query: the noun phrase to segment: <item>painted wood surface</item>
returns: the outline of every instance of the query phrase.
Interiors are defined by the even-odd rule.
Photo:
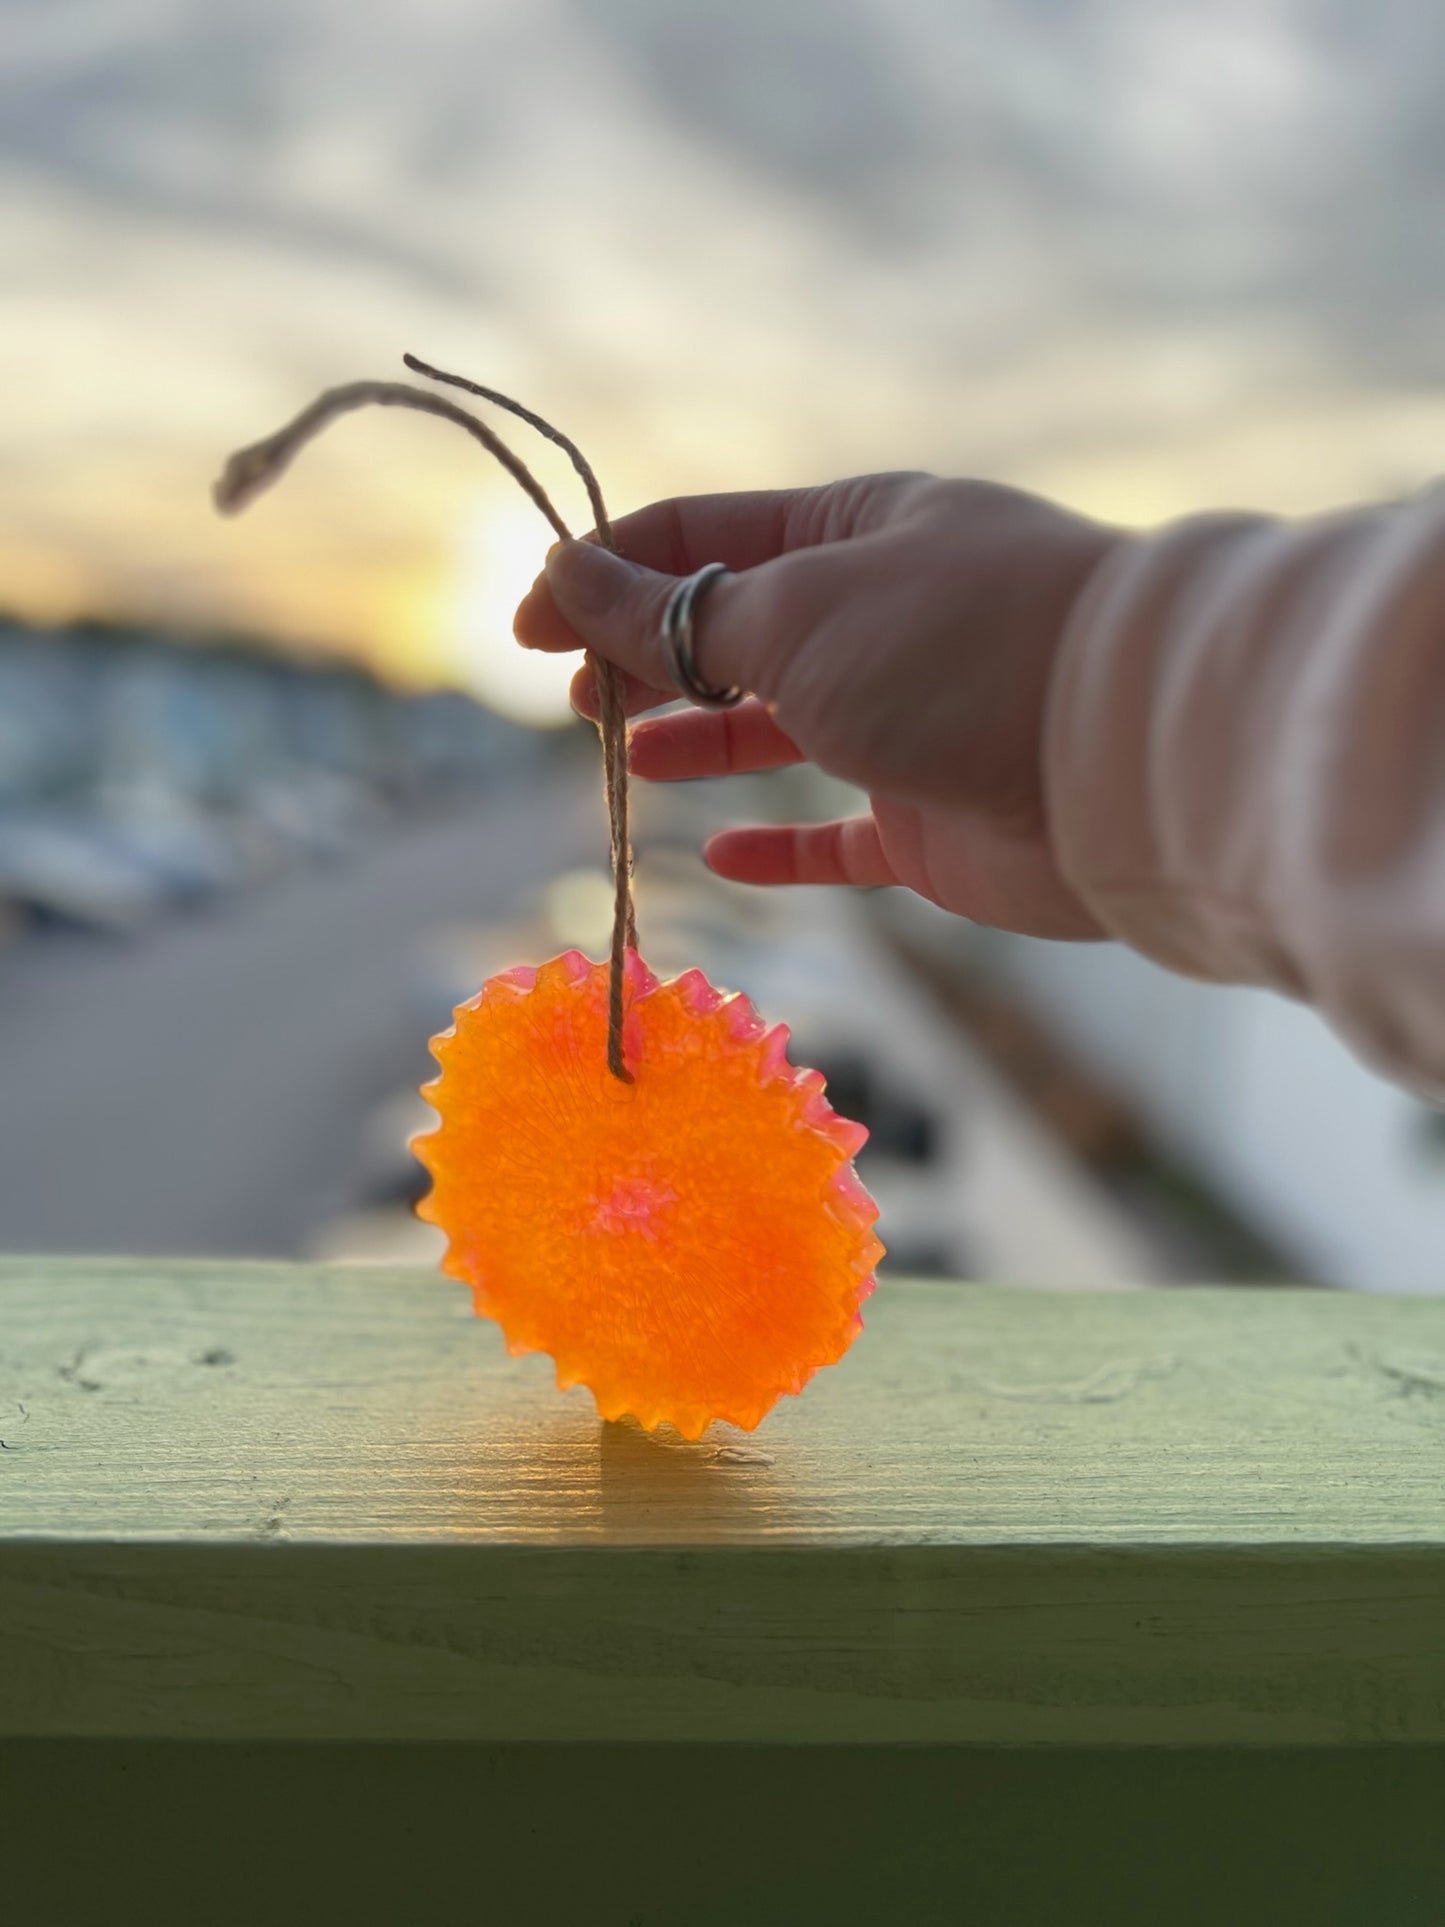
[[[694,1446],[599,1424],[584,1393],[556,1394],[544,1359],[511,1360],[458,1286],[418,1273],[205,1263],[156,1265],[15,1259],[0,1270],[0,1734],[273,1739],[902,1741],[1328,1745],[1445,1739],[1445,1301],[1204,1290],[1088,1297],[886,1282],[851,1354],[748,1436],[716,1429]]]
[[[0,1741],[0,1835],[6,1922],[32,1927],[310,1927],[842,1927],[1440,1927],[1445,1886],[1445,1749],[1203,1749],[593,1745],[561,1746]]]

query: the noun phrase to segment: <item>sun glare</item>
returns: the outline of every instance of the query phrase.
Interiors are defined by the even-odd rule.
[[[552,537],[544,520],[530,503],[497,495],[484,498],[460,532],[453,624],[452,652],[459,678],[484,701],[510,717],[530,724],[557,725],[570,716],[567,692],[577,661],[572,657],[539,656],[519,648],[512,636],[513,612],[542,567]]]

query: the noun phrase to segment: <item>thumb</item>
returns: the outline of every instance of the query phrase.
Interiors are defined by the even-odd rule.
[[[672,670],[662,636],[662,616],[678,578],[645,568],[586,540],[562,543],[549,554],[544,577],[554,603],[574,634],[566,640],[538,634],[540,647],[575,647],[578,641],[644,683],[660,689],[673,688]],[[712,581],[693,608],[694,660],[699,678],[714,687],[741,686],[766,696],[779,668],[778,604],[783,575],[796,557],[785,557]],[[790,644],[801,639],[796,629],[787,640]]]

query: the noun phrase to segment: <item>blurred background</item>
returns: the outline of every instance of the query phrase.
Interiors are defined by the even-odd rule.
[[[1445,13],[1425,0],[439,0],[0,0],[0,1249],[430,1258],[406,1136],[425,1119],[426,1039],[490,969],[605,942],[607,885],[595,739],[567,715],[567,666],[516,651],[509,621],[551,538],[529,503],[435,421],[372,414],[342,424],[239,523],[214,518],[208,488],[223,458],[338,380],[399,374],[404,349],[521,396],[577,437],[619,511],[662,495],[913,466],[1006,479],[1123,523],[1236,504],[1296,513],[1425,485],[1445,450]],[[695,849],[718,820],[835,810],[822,779],[790,771],[746,783],[661,790],[639,798],[639,903],[648,958],[750,992],[874,1135],[860,1168],[881,1199],[894,1270],[1083,1287],[1219,1278],[1445,1291],[1445,1119],[1360,1069],[1311,1014],[1267,995],[1187,985],[1118,950],[1033,944],[972,929],[899,894],[749,893],[706,877]],[[587,520],[569,471],[542,448],[535,464],[579,528]]]

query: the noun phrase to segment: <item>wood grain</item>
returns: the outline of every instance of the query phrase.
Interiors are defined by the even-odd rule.
[[[716,1429],[693,1446],[599,1423],[584,1393],[556,1394],[544,1359],[511,1360],[459,1288],[421,1273],[205,1263],[155,1265],[12,1259],[0,1276],[0,1734],[136,1737],[975,1741],[1312,1744],[1445,1740],[1445,1302],[1298,1292],[1184,1291],[1087,1296],[886,1283],[849,1357],[748,1436]]]

